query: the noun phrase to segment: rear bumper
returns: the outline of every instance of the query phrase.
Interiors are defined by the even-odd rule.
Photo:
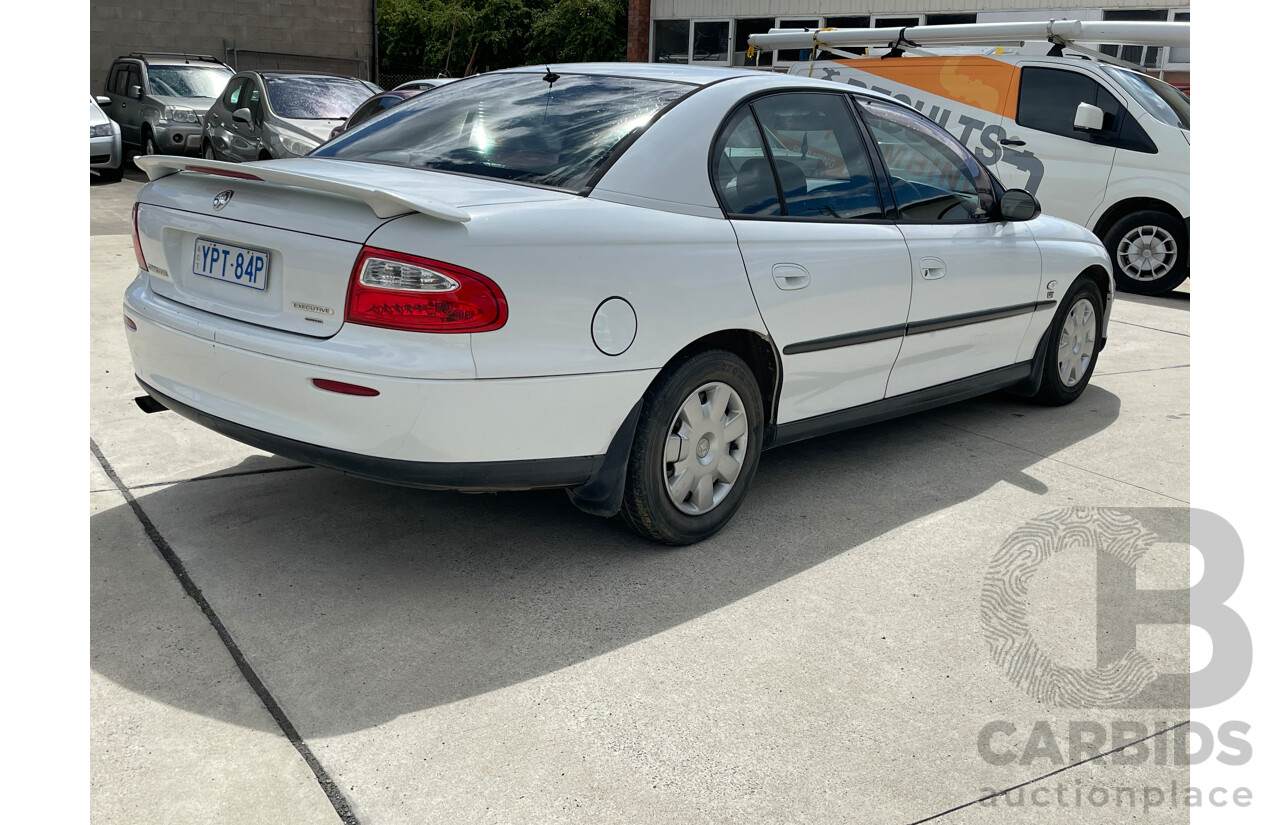
[[[255,429],[205,413],[165,395],[138,378],[140,385],[151,397],[170,410],[223,435],[253,447],[303,463],[330,469],[360,478],[409,487],[469,491],[523,490],[580,486],[595,477],[605,460],[605,455],[527,460],[472,462],[423,462],[375,457],[311,444]]]
[[[423,364],[447,361],[447,351],[434,346],[427,335],[418,343],[404,336],[380,338],[372,328],[349,325],[327,340],[266,330],[149,297],[140,280],[126,294],[124,311],[137,328],[126,331],[135,374],[149,394],[167,407],[232,438],[281,455],[360,476],[409,486],[477,490],[572,486],[590,480],[658,370],[648,370],[505,379],[424,376]],[[374,396],[355,396],[321,389],[315,378],[376,389]],[[447,336],[469,353],[464,336]],[[187,323],[183,330],[175,329],[179,313]],[[403,366],[417,374],[394,374]]]

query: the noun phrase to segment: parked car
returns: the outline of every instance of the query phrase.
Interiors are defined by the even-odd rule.
[[[365,122],[412,97],[422,92],[419,88],[409,90],[395,90],[378,93],[361,104],[348,118],[333,129],[330,134],[329,139],[334,138],[348,130]]]
[[[394,87],[392,91],[401,91],[412,90],[423,91],[455,82],[456,78],[425,78],[406,82]]]
[[[109,101],[103,105],[108,115],[120,125],[124,144],[146,154],[166,153],[199,155],[203,116],[233,73],[232,68],[208,55],[136,52],[115,60],[106,80],[104,95]]]
[[[946,128],[987,161],[1003,179],[1022,183],[1052,214],[1090,227],[1108,249],[1119,289],[1152,296],[1169,292],[1189,277],[1190,149],[1190,98],[1165,82],[1140,71],[1074,56],[1014,55],[884,58],[876,56],[793,65],[790,71],[885,91],[925,112],[940,112]]]
[[[204,129],[204,157],[217,160],[246,161],[304,156],[328,139],[331,132],[372,94],[382,92],[381,88],[358,78],[302,72],[245,71],[237,74],[229,81],[222,96],[210,107]]]
[[[103,112],[100,103],[110,101],[105,98],[96,99],[90,96],[90,168],[98,173],[101,178],[108,181],[118,181],[122,178],[123,168],[123,154],[120,127]]]
[[[151,181],[139,191],[134,226],[139,273],[123,298],[127,337],[145,408],[166,407],[253,447],[361,477],[415,487],[475,490],[565,488],[581,510],[621,519],[639,534],[670,544],[694,543],[720,530],[743,502],[762,450],[1005,388],[1055,406],[1084,393],[1105,340],[1113,290],[1108,254],[1094,235],[1077,225],[1041,214],[1033,195],[1004,187],[960,142],[917,111],[883,95],[834,83],[755,71],[666,65],[596,64],[511,70],[476,76],[414,98],[303,158],[241,166],[211,161],[192,171],[179,159],[140,158]]]

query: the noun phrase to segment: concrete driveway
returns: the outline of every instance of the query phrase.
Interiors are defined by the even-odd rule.
[[[1189,501],[1190,287],[1163,298],[1120,297],[1091,388],[1069,408],[1045,409],[1002,394],[765,453],[751,495],[727,530],[699,546],[674,550],[648,545],[611,522],[580,514],[560,491],[469,496],[398,489],[303,466],[232,442],[171,413],[139,411],[119,304],[135,272],[128,214],[143,177],[134,169],[118,185],[91,181],[91,321],[92,807],[94,822],[677,823],[1151,822],[1187,822],[1188,768],[1176,758],[1189,712],[1175,700],[1154,709],[1066,708],[1028,690],[989,653],[984,583],[1004,542],[1030,519],[1064,507],[1157,508],[1176,517]],[[1086,548],[1058,554],[1035,572],[1027,618],[1047,656],[1080,669],[1096,664],[1096,559]],[[1175,543],[1158,544],[1137,572],[1141,587],[1185,588],[1190,565]],[[1187,629],[1143,627],[1139,645],[1163,673],[1189,668]]]

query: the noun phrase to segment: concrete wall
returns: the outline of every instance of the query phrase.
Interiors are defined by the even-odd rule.
[[[133,51],[179,51],[209,54],[224,60],[224,41],[243,50],[313,55],[351,60],[357,57],[370,67],[373,53],[373,0],[95,0],[90,5],[90,92],[100,93],[113,59]],[[315,66],[283,65],[279,68],[313,68],[356,75],[357,62],[333,63],[317,61]],[[240,68],[259,68],[244,63],[262,59],[256,55],[244,55]]]

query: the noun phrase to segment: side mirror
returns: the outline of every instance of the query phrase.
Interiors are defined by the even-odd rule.
[[[99,106],[105,107],[111,105],[111,98],[103,95],[99,95],[95,97],[95,100]]]
[[[142,87],[139,85],[132,85],[129,90],[130,97],[140,100],[143,96]]]
[[[1082,102],[1077,107],[1073,125],[1075,130],[1092,131],[1101,131],[1104,127],[1105,116],[1103,110],[1096,106]]]
[[[251,111],[247,108],[239,108],[232,113],[233,120],[248,125],[253,125],[253,119]]]
[[[1035,197],[1028,192],[1018,189],[1010,189],[1004,193],[999,203],[1001,218],[1007,221],[1030,221],[1041,214],[1041,207]]]

